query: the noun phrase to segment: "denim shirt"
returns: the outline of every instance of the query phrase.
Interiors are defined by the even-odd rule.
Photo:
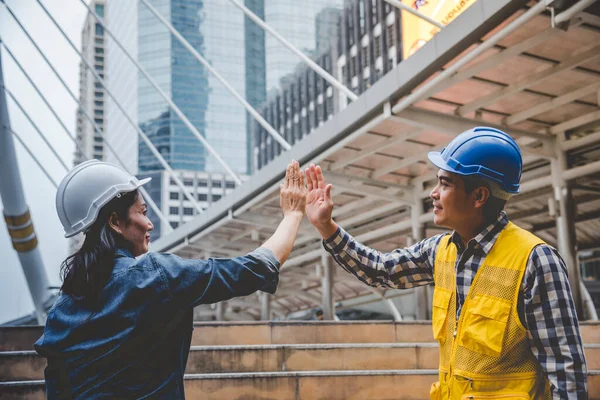
[[[149,253],[137,259],[130,252],[121,249],[116,252],[113,272],[102,292],[100,305],[91,309],[70,296],[62,294],[49,312],[44,333],[34,346],[37,352],[49,361],[45,373],[47,398],[100,399],[146,398],[159,399],[184,399],[184,373],[191,342],[193,326],[193,307],[200,304],[208,304],[250,294],[258,290],[274,293],[278,285],[280,264],[271,251],[262,247],[244,256],[228,259],[188,260],[171,254]]]

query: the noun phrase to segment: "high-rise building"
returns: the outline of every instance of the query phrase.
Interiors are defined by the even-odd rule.
[[[76,141],[78,145],[75,151],[74,160],[75,166],[91,158],[101,160],[105,159],[108,151],[105,147],[103,137],[95,130],[86,113],[94,120],[95,124],[104,132],[106,125],[106,94],[104,89],[84,62],[80,62],[79,83],[79,106],[76,112]],[[106,56],[106,50],[105,35],[103,27],[97,23],[93,15],[88,12],[82,29],[81,52],[83,56],[103,80],[108,80],[105,74]],[[100,16],[107,19],[106,0],[92,0],[90,7]],[[72,238],[69,243],[69,249],[72,254],[79,249],[84,239],[83,233]]]
[[[317,25],[322,32],[335,27],[327,33],[317,37],[328,37],[327,45],[319,56],[314,58],[317,63],[338,80],[357,94],[362,93],[396,65],[401,59],[401,48],[396,45],[400,36],[400,11],[382,0],[347,0],[342,11],[323,10],[318,16]],[[272,91],[261,111],[266,120],[282,130],[291,145],[310,133],[348,104],[349,99],[301,62],[293,74],[287,75],[278,90]],[[281,153],[281,146],[270,138],[266,131],[259,124],[253,124],[255,164],[258,169],[262,168]]]
[[[429,23],[382,0],[346,0],[342,12],[324,8],[317,16],[317,42],[321,38],[328,39],[328,46],[314,60],[343,84],[357,94],[364,92],[405,58],[409,57],[437,33],[437,29],[432,29]],[[291,145],[309,134],[335,113],[346,107],[349,101],[348,97],[332,87],[304,64],[300,63],[293,74],[286,75],[278,89],[269,92],[269,98],[260,111],[264,118],[284,135]],[[444,24],[449,23],[472,4],[474,0],[461,1],[459,6],[450,2],[432,0],[425,2],[402,0],[402,3]],[[254,163],[259,170],[281,153],[281,148],[259,124],[255,122],[252,126]]]
[[[76,113],[76,142],[85,155],[76,149],[74,163],[78,164],[91,157],[102,161],[105,157],[105,152],[102,136],[95,131],[93,125],[84,114],[84,110],[92,117],[100,129],[104,130],[106,123],[105,92],[101,84],[96,79],[85,63],[80,62],[80,80],[79,107]],[[81,51],[83,56],[101,77],[105,80],[105,43],[104,30],[101,25],[96,22],[92,13],[87,14],[82,31],[82,46]],[[106,17],[104,0],[93,0],[90,5],[100,16]]]
[[[136,130],[138,123],[138,70],[117,45],[111,36],[106,35],[106,70],[109,77],[107,83],[110,91],[133,122],[132,125],[109,95],[106,99],[106,112],[107,116],[105,137],[118,154],[116,155],[109,151],[106,155],[106,161],[118,165],[122,162],[130,173],[134,174],[138,173],[138,134]],[[137,26],[138,16],[138,1],[111,1],[106,4],[107,13],[111,17],[105,20],[106,25],[112,34],[117,37],[120,43],[133,57],[137,58],[138,50],[138,30]]]
[[[250,166],[248,138],[249,125],[245,109],[235,98],[171,33],[142,2],[113,2],[109,5],[111,14],[119,15],[108,24],[110,29],[187,117],[194,126],[235,172],[241,176],[247,174]],[[264,101],[265,89],[264,32],[252,22],[245,19],[244,14],[228,2],[192,0],[150,0],[152,5],[212,66],[238,93],[256,107]],[[111,91],[172,168],[185,176],[199,172],[207,173],[210,179],[219,180],[225,170],[204,147],[148,81],[117,47],[113,41],[109,39],[110,73],[118,76],[111,84]],[[141,175],[154,177],[158,185],[166,181],[162,177],[163,167],[117,108],[115,102],[109,101],[110,128],[109,140],[119,143],[120,159],[137,161],[134,170]],[[157,197],[153,200],[170,219],[172,206],[168,206],[166,187],[152,188]],[[245,4],[262,18],[263,0],[249,0]],[[160,219],[150,211],[150,216],[156,227],[154,236],[158,237],[161,232]],[[182,209],[189,210],[192,204],[184,204]],[[181,202],[188,203],[187,199],[180,193]],[[203,208],[211,202],[202,202]]]
[[[321,53],[327,46],[330,38],[329,36],[335,28],[336,20],[332,21],[322,16],[342,9],[344,0],[308,0],[302,1],[280,0],[265,0],[265,22],[278,33],[306,55],[314,57]],[[267,34],[265,38],[267,71],[266,82],[267,92],[280,86],[280,80],[294,71],[299,61],[298,57],[277,40],[274,36]]]
[[[252,119],[240,103],[217,78],[208,71],[171,33],[143,3],[134,1],[109,2],[109,12],[116,17],[109,21],[109,28],[188,118],[201,135],[207,140],[234,172],[242,177],[252,172],[251,139]],[[152,5],[230,85],[254,107],[258,108],[266,101],[267,77],[273,68],[271,76],[277,83],[280,77],[293,71],[298,59],[280,43],[273,44],[271,56],[283,62],[267,63],[267,44],[275,40],[228,1],[178,0],[148,0]],[[176,172],[188,176],[200,172],[208,174],[211,180],[218,180],[225,170],[186,126],[147,80],[115,45],[113,41],[108,39],[109,74],[116,76],[110,82],[110,90],[164,158]],[[341,4],[343,0],[312,0],[307,4],[300,5],[290,1],[260,0],[245,0],[243,4],[269,23],[285,37],[308,54],[315,54],[318,46],[328,41],[332,30],[327,27],[327,7]],[[119,155],[140,176],[154,176],[161,185],[166,181],[162,176],[163,167],[117,108],[113,100],[108,100],[109,127],[108,140],[117,144]],[[157,197],[153,199],[166,215],[171,219],[171,189],[152,187]],[[156,227],[153,237],[158,237],[164,230],[157,216],[149,212]],[[192,207],[180,192],[183,210]],[[317,42],[315,35],[318,30],[322,37]],[[211,203],[201,203],[203,208]],[[203,193],[193,192],[197,197]]]

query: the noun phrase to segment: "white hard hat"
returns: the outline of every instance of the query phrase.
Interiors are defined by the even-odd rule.
[[[90,160],[76,166],[62,181],[58,188],[56,196],[56,207],[59,218],[65,230],[65,237],[68,238],[84,231],[92,225],[98,216],[100,209],[114,198],[121,194],[133,191],[150,181],[151,178],[139,180],[122,169],[114,165],[96,160]]]

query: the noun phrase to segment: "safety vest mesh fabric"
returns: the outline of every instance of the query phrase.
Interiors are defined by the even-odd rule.
[[[530,393],[533,398],[543,382],[539,364],[531,351],[526,330],[521,323],[517,309],[519,291],[529,256],[534,247],[544,241],[510,222],[500,234],[492,249],[477,272],[464,303],[459,321],[456,321],[456,280],[455,269],[457,257],[456,245],[450,242],[450,236],[443,237],[438,247],[435,264],[435,288],[433,304],[433,332],[440,345],[440,376],[446,387],[442,392],[451,397],[460,399],[463,393],[454,393],[456,386],[450,382],[455,375],[472,382],[469,388],[483,392],[511,389]]]

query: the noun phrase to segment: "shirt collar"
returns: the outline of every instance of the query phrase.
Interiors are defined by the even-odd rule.
[[[120,248],[116,250],[115,255],[116,258],[120,257],[135,258],[132,253],[128,250],[124,248]]]
[[[509,223],[507,214],[502,210],[496,221],[486,227],[470,241],[467,245],[472,247],[477,244],[485,256],[490,252],[500,233],[507,225]],[[454,230],[448,243],[453,242],[460,250],[461,246],[461,241],[457,232]]]

